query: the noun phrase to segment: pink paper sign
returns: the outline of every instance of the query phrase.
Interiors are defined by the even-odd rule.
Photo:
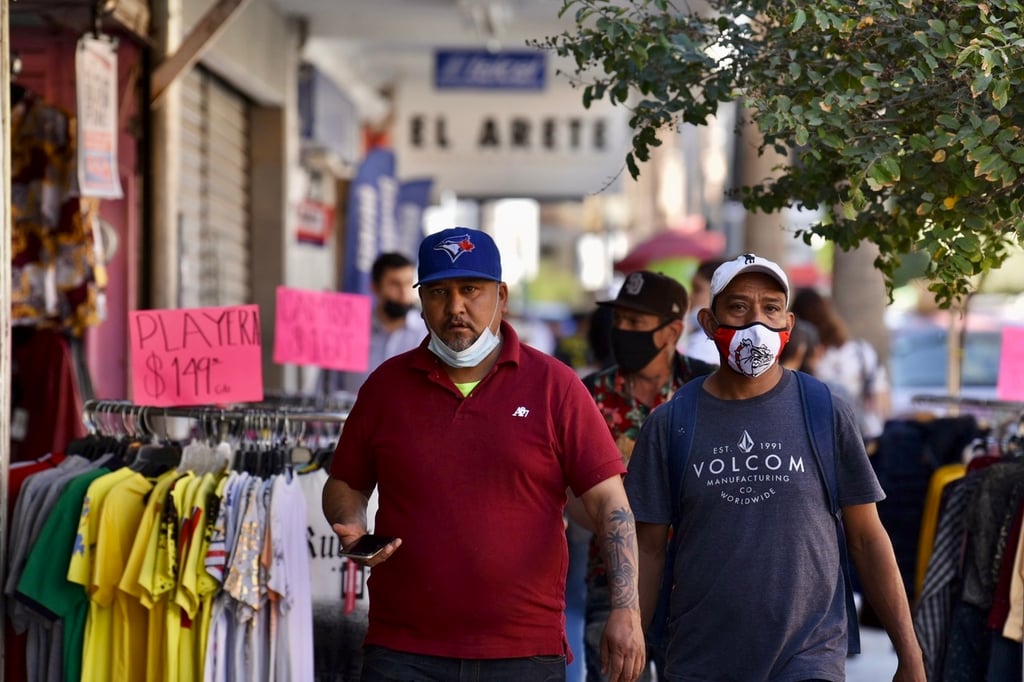
[[[1016,327],[1008,326],[1003,328],[1000,365],[997,388],[997,397],[1002,400],[1024,401],[1024,327]]]
[[[301,290],[282,286],[277,288],[274,351],[273,361],[282,364],[312,365],[322,368],[345,371],[365,372],[369,364],[369,347],[371,302],[370,297],[358,294]]]
[[[257,401],[263,400],[261,331],[258,305],[246,305],[211,308],[131,311],[130,316],[130,330],[133,400],[138,405],[161,406],[212,404]]]

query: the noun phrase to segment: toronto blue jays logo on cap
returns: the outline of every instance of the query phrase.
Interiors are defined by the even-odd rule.
[[[451,259],[453,263],[463,254],[471,251],[476,248],[468,233],[462,235],[450,237],[445,239],[434,246],[434,250],[444,251]]]
[[[454,278],[480,278],[501,282],[501,266],[500,255],[494,241],[486,232],[466,227],[456,227],[443,230],[425,237],[420,244],[418,260],[419,280],[415,286],[443,279]]]

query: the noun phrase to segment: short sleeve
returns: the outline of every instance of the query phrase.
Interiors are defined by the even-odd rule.
[[[881,501],[885,496],[864,447],[864,443],[852,408],[847,401],[838,396],[833,395],[833,407],[838,453],[838,500],[840,507]]]

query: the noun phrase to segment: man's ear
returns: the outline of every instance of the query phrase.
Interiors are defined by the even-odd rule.
[[[668,329],[672,331],[673,345],[677,343],[683,334],[684,326],[683,320],[679,319],[674,319],[664,326]]]
[[[509,293],[507,285],[505,282],[500,282],[498,291],[499,299],[501,302],[501,311],[503,315],[508,314]]]

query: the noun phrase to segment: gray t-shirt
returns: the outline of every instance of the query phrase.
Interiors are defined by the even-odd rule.
[[[673,682],[704,680],[843,680],[847,650],[845,596],[835,525],[805,427],[798,386],[792,373],[787,370],[777,386],[763,395],[743,400],[720,400],[702,390],[697,409],[697,424],[684,478],[684,496],[680,529],[682,539],[675,561],[675,587],[671,599],[666,679]],[[667,453],[669,408],[656,409],[641,428],[624,484],[637,522],[670,524],[673,502],[668,476]],[[837,471],[840,507],[875,502],[885,498],[868,459],[849,404],[834,399],[839,451]]]

